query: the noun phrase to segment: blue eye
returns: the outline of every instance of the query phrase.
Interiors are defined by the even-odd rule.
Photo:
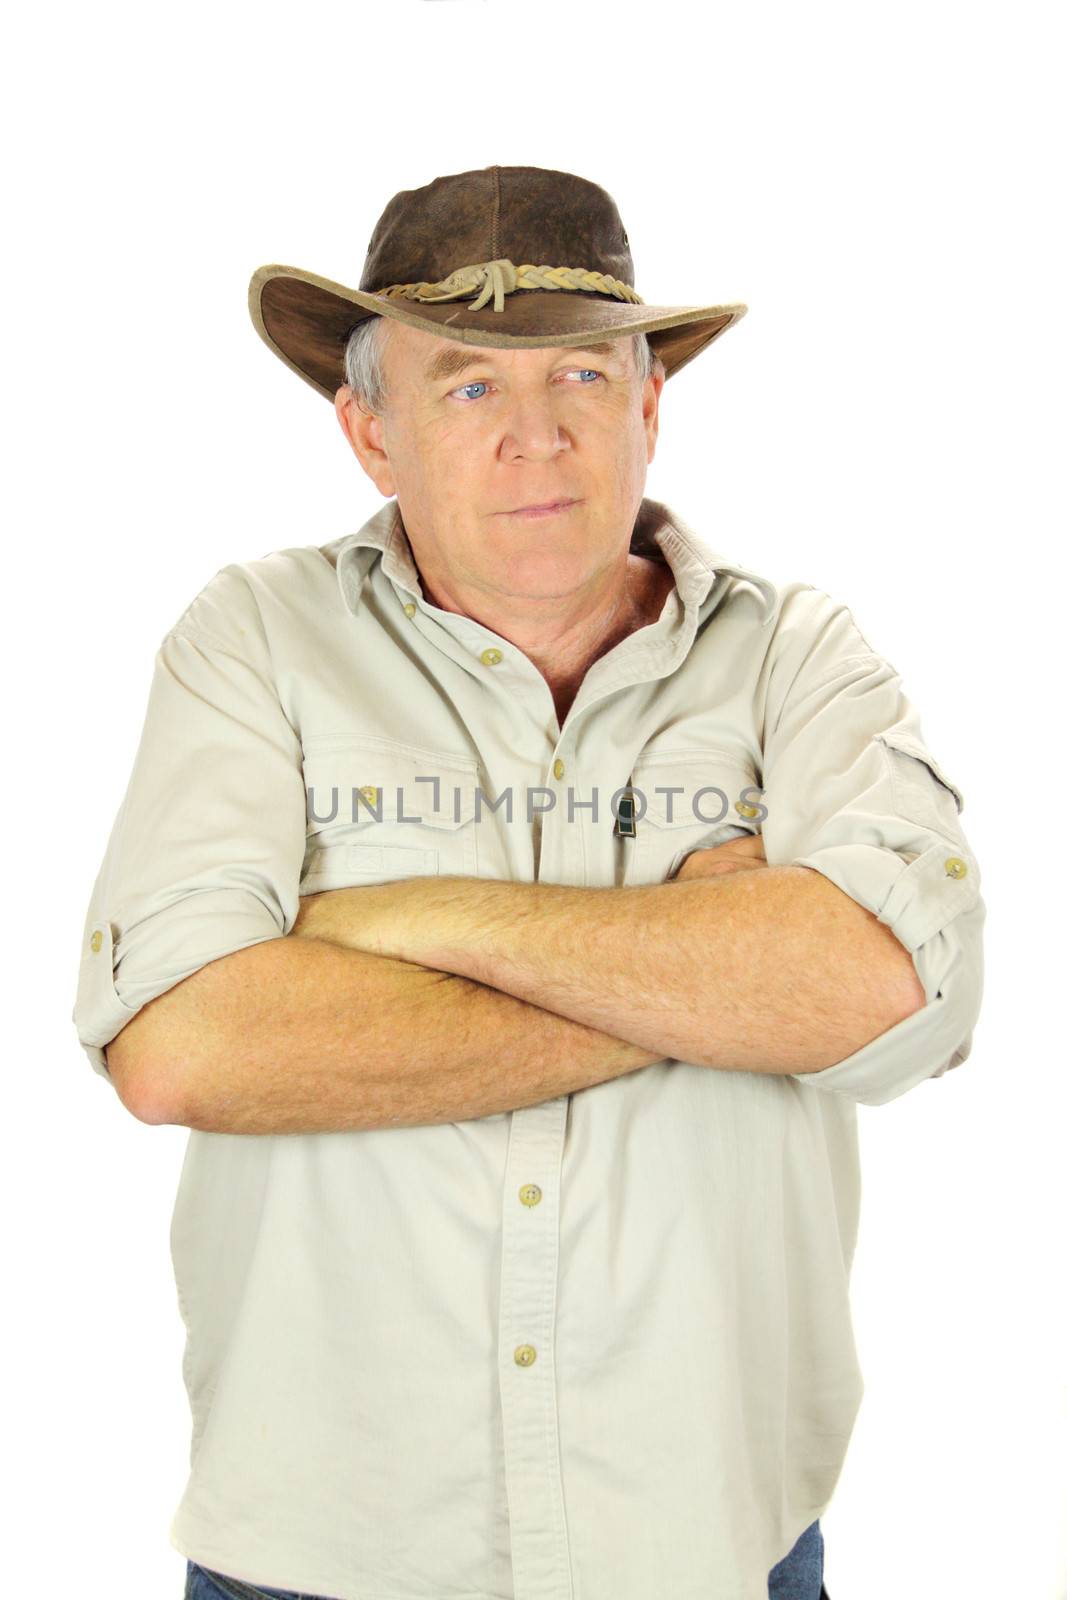
[[[466,390],[477,388],[486,389],[488,384],[483,380],[476,380],[462,386],[452,393],[459,395]],[[591,374],[595,379],[604,376],[595,369],[569,369],[582,374]],[[578,386],[592,386],[584,383]],[[473,401],[461,402],[459,403],[473,403]]]

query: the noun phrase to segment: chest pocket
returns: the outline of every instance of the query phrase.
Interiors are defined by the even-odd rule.
[[[627,883],[636,886],[666,882],[677,870],[685,856],[696,849],[713,847],[737,836],[760,833],[766,808],[761,806],[762,788],[757,774],[743,755],[710,750],[701,752],[662,753],[637,762],[634,767],[636,833]]]
[[[478,853],[475,792],[480,782],[478,761],[451,753],[396,744],[378,737],[320,736],[305,741],[303,765],[307,806],[307,841],[300,891],[307,893],[424,875],[478,876]]]

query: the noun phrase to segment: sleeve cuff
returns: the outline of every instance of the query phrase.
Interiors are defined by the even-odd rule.
[[[250,891],[229,889],[200,892],[183,898],[164,911],[155,912],[116,940],[114,922],[106,917],[88,922],[80,963],[77,995],[72,1015],[79,1041],[93,1069],[111,1082],[103,1049],[146,1004],[210,962],[244,947],[282,936],[285,931],[266,904]]]
[[[910,953],[926,997],[925,1005],[842,1061],[815,1072],[790,1074],[799,1082],[869,1105],[885,1104],[926,1079],[942,1075],[968,1058],[981,1001],[983,982],[982,933],[986,911],[980,895],[980,873],[973,855],[940,840],[910,859],[884,847],[854,844],[828,847],[792,863],[818,870],[887,926]]]

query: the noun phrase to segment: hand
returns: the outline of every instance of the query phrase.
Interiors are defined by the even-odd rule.
[[[767,864],[761,834],[733,837],[719,845],[691,851],[684,859],[670,881],[677,882],[720,876],[735,872],[765,868]]]

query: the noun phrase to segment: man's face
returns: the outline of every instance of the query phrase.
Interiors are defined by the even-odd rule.
[[[478,611],[481,598],[500,604],[559,600],[582,606],[590,596],[623,577],[632,530],[658,434],[658,398],[665,377],[658,369],[641,387],[635,371],[632,339],[626,335],[594,350],[562,347],[499,350],[462,345],[391,320],[386,325],[383,364],[388,394],[386,414],[379,419],[360,412],[348,388],[339,389],[335,402],[341,424],[365,469],[383,496],[396,495],[417,565],[437,603]],[[562,499],[579,502],[556,514],[536,517],[515,516],[516,509]]]

